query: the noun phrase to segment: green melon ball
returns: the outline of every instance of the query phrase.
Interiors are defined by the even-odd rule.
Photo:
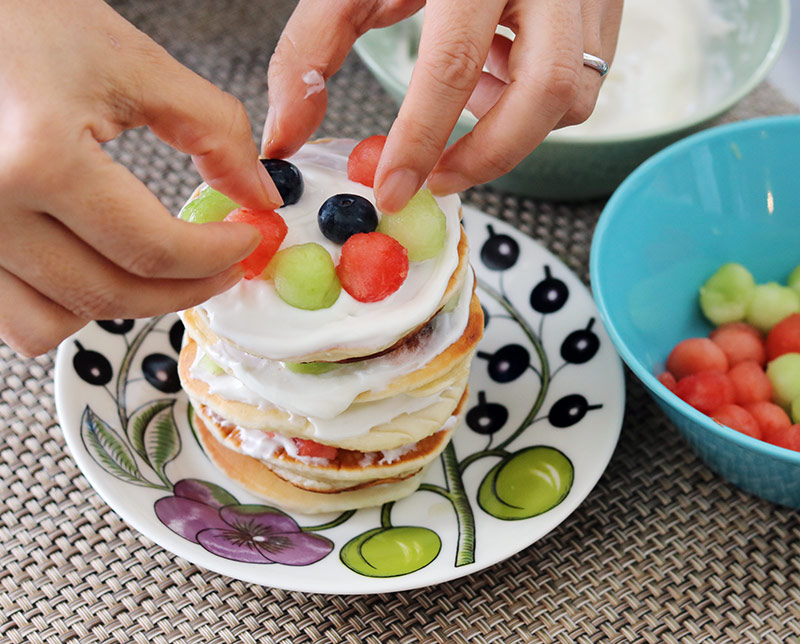
[[[787,411],[791,410],[794,400],[800,397],[800,353],[786,353],[768,363],[766,373],[773,387],[773,400]]]
[[[267,269],[267,277],[273,279],[275,288],[281,299],[290,305],[305,310],[316,310],[330,307],[336,302],[341,291],[341,287],[332,258],[326,249],[319,244],[311,242],[292,246],[278,252],[270,263]]]
[[[426,189],[421,189],[402,210],[394,214],[383,214],[376,230],[395,239],[407,249],[409,261],[423,261],[434,257],[443,249],[446,235],[446,217],[430,191]]]
[[[705,283],[700,289],[700,303],[701,309],[708,320],[717,326],[725,323],[744,320],[748,306],[756,287],[754,278],[748,269],[737,263],[731,262],[722,265]]]
[[[792,289],[774,282],[764,283],[756,286],[747,310],[745,320],[766,334],[772,327],[790,314],[800,311],[800,295]]]
[[[787,283],[788,287],[792,289],[800,295],[800,265],[797,265],[790,274]]]
[[[204,223],[222,221],[230,212],[240,206],[223,194],[206,185],[200,192],[197,197],[188,202],[182,209],[179,214],[180,218],[193,223]]]
[[[790,409],[790,415],[793,423],[800,424],[800,396],[796,396],[792,401]]]

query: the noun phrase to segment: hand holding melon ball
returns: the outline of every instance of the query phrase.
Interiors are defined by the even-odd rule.
[[[738,263],[729,263],[720,267],[700,289],[700,307],[707,319],[717,326],[707,337],[689,338],[678,343],[668,357],[665,372],[658,376],[658,380],[686,402],[720,423],[753,437],[800,452],[800,265],[792,271],[785,285],[774,282],[757,284],[748,269]]]
[[[194,305],[232,286],[242,275],[235,263],[252,251],[259,237],[254,229],[242,225],[194,227],[176,219],[132,172],[110,158],[101,146],[128,129],[145,126],[167,143],[192,157],[199,172],[216,188],[250,208],[275,208],[281,198],[260,163],[245,109],[239,101],[185,67],[101,0],[27,0],[0,3],[0,24],[2,96],[0,103],[0,296],[0,339],[25,356],[44,353],[93,319],[135,318],[161,314]]]

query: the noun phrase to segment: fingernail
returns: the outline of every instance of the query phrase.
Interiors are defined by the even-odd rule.
[[[241,247],[240,255],[233,260],[238,261],[246,258],[255,250],[262,240],[262,233],[253,225],[242,223],[231,223],[226,221],[203,224],[213,232],[213,227],[225,227],[219,229],[219,234],[224,235],[229,237],[229,243],[233,245],[242,244],[246,241],[247,245]]]
[[[221,282],[221,292],[227,290],[240,281],[244,277],[245,271],[238,262],[237,264],[228,269],[223,275]]]
[[[396,212],[402,209],[416,192],[422,182],[416,172],[408,168],[401,168],[393,171],[382,181],[376,192],[379,209],[383,212]]]
[[[443,195],[455,193],[470,187],[471,183],[465,176],[458,172],[452,171],[443,171],[433,173],[428,180],[428,184],[430,189],[434,194]]]
[[[268,144],[272,138],[272,130],[275,120],[275,109],[269,108],[264,124],[260,150],[262,155],[266,157],[267,155],[266,149]]]
[[[277,187],[276,187],[269,174],[260,161],[258,161],[257,164],[259,178],[265,192],[265,196],[270,206],[277,207],[283,205],[283,200]]]

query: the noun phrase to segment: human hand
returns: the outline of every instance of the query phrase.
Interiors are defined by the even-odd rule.
[[[437,194],[456,192],[507,173],[540,143],[552,129],[582,122],[591,114],[603,79],[597,71],[583,66],[583,51],[610,61],[615,51],[623,0],[427,0],[345,0],[337,4],[340,9],[321,11],[316,0],[300,0],[280,39],[269,68],[269,109],[262,146],[265,156],[290,156],[313,132],[323,119],[328,97],[321,83],[338,70],[357,37],[370,29],[388,26],[426,6],[418,60],[405,98],[390,132],[375,176],[375,193],[379,208],[387,212],[399,211],[428,177],[429,187]],[[465,105],[479,118],[475,128],[445,151],[447,141]],[[497,24],[509,27],[517,35],[514,41],[494,34]]]
[[[3,89],[0,99],[0,287],[0,338],[23,355],[31,356],[45,352],[92,319],[136,318],[178,310],[196,304],[229,287],[242,273],[234,264],[253,250],[260,237],[253,227],[241,224],[192,224],[173,218],[154,195],[125,168],[111,160],[100,146],[126,129],[144,125],[169,144],[191,155],[204,180],[246,207],[271,209],[283,202],[260,162],[244,107],[236,100],[181,65],[100,0],[25,1],[0,3],[0,83]]]

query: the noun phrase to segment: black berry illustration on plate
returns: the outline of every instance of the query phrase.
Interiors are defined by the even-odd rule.
[[[579,394],[570,394],[561,398],[553,404],[548,414],[548,420],[554,427],[563,428],[569,427],[579,422],[586,414],[590,410],[602,408],[601,404],[590,405],[585,397]]]
[[[84,348],[82,344],[76,340],[75,343],[78,349],[77,353],[73,356],[73,366],[76,372],[82,380],[92,385],[102,386],[107,384],[111,381],[113,374],[113,370],[109,361],[105,356],[98,352]]]
[[[169,331],[169,338],[172,348],[178,353],[180,353],[185,328],[181,320],[179,318],[171,327]]]
[[[123,335],[129,332],[134,326],[134,320],[130,319],[115,319],[111,320],[98,320],[97,324],[106,331],[113,334]]]
[[[517,262],[519,255],[519,247],[518,242],[508,235],[495,233],[492,226],[488,225],[489,238],[484,243],[479,254],[484,265],[491,270],[502,271],[509,269]]]
[[[488,361],[487,369],[489,375],[493,381],[500,383],[505,383],[513,381],[523,374],[530,364],[530,355],[527,349],[521,345],[517,344],[507,344],[496,351],[492,354],[481,351],[478,351],[477,356]]]
[[[492,434],[500,430],[504,425],[508,419],[508,410],[504,405],[492,402],[487,402],[485,391],[478,392],[478,404],[473,407],[467,412],[466,419],[467,425],[475,432],[481,434]]]
[[[169,356],[159,353],[153,353],[146,356],[142,362],[142,371],[147,382],[160,391],[167,393],[177,393],[181,388],[180,381],[178,376],[177,363],[175,359]]]
[[[545,278],[536,285],[533,289],[530,296],[530,303],[534,310],[540,313],[545,314],[553,313],[561,309],[565,304],[569,295],[569,290],[565,283],[561,280],[552,276],[549,265],[544,265]]]
[[[593,358],[599,349],[600,343],[598,336],[592,330],[595,320],[592,316],[585,328],[571,332],[561,344],[560,353],[563,359],[574,364],[582,364],[587,362]]]

